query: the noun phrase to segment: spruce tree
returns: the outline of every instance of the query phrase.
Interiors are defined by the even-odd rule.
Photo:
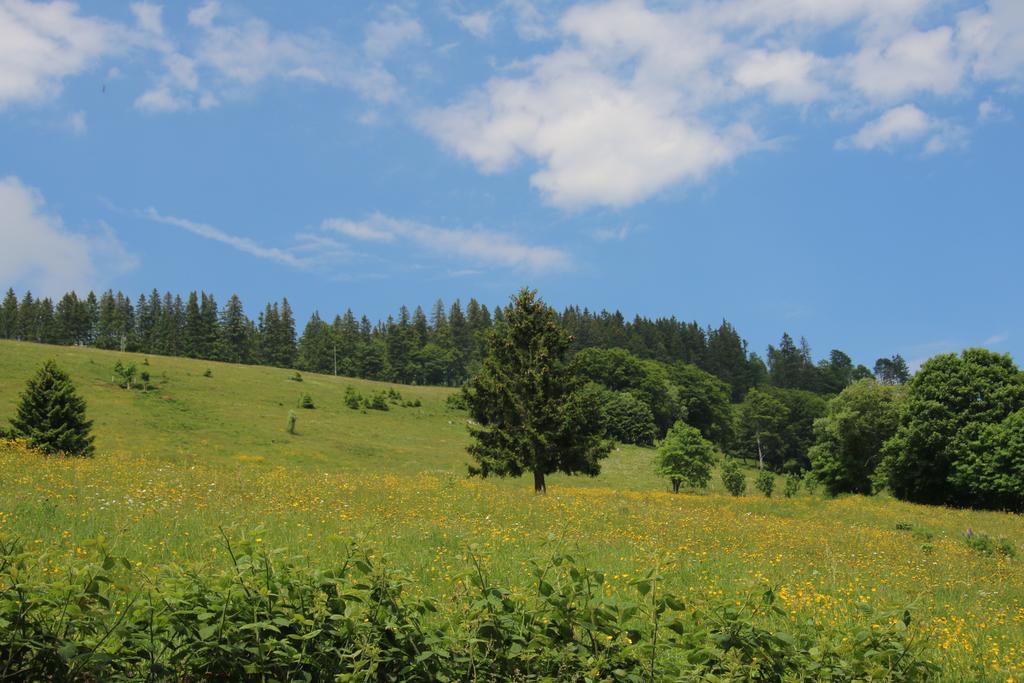
[[[473,441],[468,450],[478,465],[470,467],[470,473],[478,475],[520,476],[525,472],[533,473],[535,493],[546,492],[545,475],[555,472],[581,473],[593,476],[600,472],[600,460],[608,455],[612,445],[603,438],[604,426],[599,406],[585,399],[577,389],[577,381],[565,360],[570,341],[569,335],[559,325],[555,313],[532,291],[523,288],[505,312],[505,321],[493,330],[489,338],[489,354],[478,373],[467,386],[466,395],[471,415],[477,424],[469,426]]]
[[[76,394],[69,376],[58,367],[54,361],[48,360],[41,367],[35,376],[28,381],[15,417],[11,419],[13,437],[26,439],[30,447],[38,449],[47,454],[58,454],[74,456],[90,456],[94,454],[93,438],[90,433],[93,423],[85,418],[85,401]]]
[[[16,338],[17,334],[18,310],[18,301],[14,290],[10,287],[5,296],[2,305],[0,305],[0,338],[9,339]]]

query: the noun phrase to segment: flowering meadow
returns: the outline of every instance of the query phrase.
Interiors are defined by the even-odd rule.
[[[285,558],[299,578],[285,593],[300,597],[309,575],[351,563],[355,547],[364,559],[357,566],[400,574],[401,595],[448,634],[409,678],[460,678],[484,661],[464,649],[500,637],[517,660],[477,669],[478,680],[500,680],[546,661],[530,647],[552,652],[569,641],[527,629],[514,638],[508,633],[527,624],[571,623],[573,635],[603,633],[574,655],[594,649],[580,666],[594,671],[578,680],[633,680],[613,672],[695,672],[713,681],[758,676],[770,680],[869,678],[1003,681],[1024,680],[1024,556],[1024,519],[1014,515],[911,505],[884,496],[827,498],[802,488],[795,497],[725,496],[716,474],[711,491],[674,494],[654,473],[653,450],[630,447],[613,451],[598,478],[552,476],[546,496],[536,496],[526,480],[472,480],[465,475],[465,413],[445,408],[450,389],[400,387],[404,400],[421,399],[417,408],[395,404],[387,411],[350,410],[343,403],[346,386],[368,393],[386,386],[318,375],[292,381],[289,371],[10,343],[0,344],[0,409],[13,404],[24,378],[45,355],[58,353],[85,397],[96,423],[97,456],[89,459],[47,458],[11,442],[0,442],[0,605],[20,610],[27,601],[11,592],[24,582],[39,594],[76,582],[114,621],[96,626],[95,650],[84,650],[85,629],[64,634],[63,656],[88,668],[129,624],[118,620],[141,609],[139,600],[167,600],[172,587],[206,604],[209,590],[231,596],[242,546],[249,571],[268,557]],[[649,627],[634,627],[653,586],[669,598],[650,614],[677,614],[677,654],[653,655]],[[108,377],[113,361],[126,358],[147,366],[162,385],[150,393],[122,391]],[[311,392],[317,409],[299,411],[297,435],[285,434],[285,419],[300,392]],[[178,638],[218,638],[207,621],[191,630],[176,622]],[[321,643],[325,629],[308,625],[295,642]],[[555,567],[565,582],[547,585],[536,567]],[[800,670],[775,670],[772,661],[801,661]],[[380,596],[353,579],[344,589]],[[147,670],[151,676],[167,664],[154,655]],[[351,626],[375,625],[382,608]],[[696,641],[714,643],[714,653],[694,650]],[[110,580],[109,589],[91,579],[94,569]],[[215,610],[195,608],[195,619],[211,619]],[[41,608],[68,614],[54,599]],[[596,599],[605,607],[580,611]],[[117,648],[136,642],[124,634]]]

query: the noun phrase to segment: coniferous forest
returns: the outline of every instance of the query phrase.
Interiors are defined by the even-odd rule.
[[[220,306],[212,294],[192,291],[185,297],[155,290],[134,300],[120,292],[89,293],[82,298],[72,291],[55,301],[8,289],[0,307],[0,338],[290,368],[313,372],[422,385],[459,386],[466,381],[485,354],[484,334],[505,314],[500,304],[490,308],[471,297],[465,307],[458,299],[449,306],[438,300],[427,313],[420,305],[411,311],[405,306],[382,322],[348,310],[329,319],[315,312],[300,330],[287,298],[265,305],[255,318],[249,316],[237,294]],[[559,313],[559,323],[571,334],[571,354],[587,349],[624,349],[637,358],[669,365],[690,364],[727,384],[732,402],[742,401],[750,389],[761,386],[802,390],[822,395],[836,394],[855,380],[874,376],[884,383],[902,384],[910,377],[906,362],[898,355],[877,360],[872,369],[855,363],[847,354],[836,348],[815,364],[808,341],[783,334],[778,346],[769,346],[764,357],[751,349],[734,326],[724,319],[718,327],[668,318],[625,317],[622,313],[569,306]]]

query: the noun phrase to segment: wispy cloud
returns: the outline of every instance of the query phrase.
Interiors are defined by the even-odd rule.
[[[310,264],[309,260],[301,258],[289,251],[273,247],[265,247],[248,238],[231,234],[210,225],[172,216],[162,215],[155,209],[151,207],[141,212],[142,216],[152,221],[181,228],[200,237],[227,245],[239,251],[259,258],[273,261],[285,265],[297,268],[307,268]]]
[[[1010,336],[1008,333],[1004,332],[993,335],[986,339],[983,343],[984,346],[994,346],[1002,344],[1010,340]]]
[[[205,223],[164,214],[151,207],[132,213],[144,219],[178,228],[205,239],[222,244],[245,254],[301,270],[327,270],[343,262],[350,262],[357,256],[368,256],[354,250],[349,243],[338,238],[347,238],[366,245],[372,244],[404,247],[401,261],[406,262],[409,251],[434,254],[441,257],[448,272],[464,274],[475,269],[463,267],[453,268],[451,263],[496,266],[536,272],[562,271],[570,268],[571,260],[565,252],[557,248],[524,244],[511,236],[493,231],[441,228],[411,221],[397,219],[377,213],[362,221],[333,218],[324,220],[318,229],[301,231],[293,234],[293,243],[285,248],[266,246],[250,238],[234,234]],[[388,261],[377,254],[368,258],[379,261]]]
[[[324,229],[362,241],[383,243],[404,242],[452,260],[466,260],[478,264],[502,266],[535,272],[563,271],[571,268],[571,260],[566,252],[554,247],[527,245],[508,235],[492,231],[476,229],[441,228],[417,222],[393,218],[376,212],[366,220],[359,221],[337,218],[328,219],[321,225]]]

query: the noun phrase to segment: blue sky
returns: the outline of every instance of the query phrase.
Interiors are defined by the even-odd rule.
[[[222,301],[237,291],[252,314],[266,301],[287,295],[303,321],[314,308],[329,316],[348,307],[377,319],[407,305],[473,297],[494,305],[527,283],[558,308],[570,303],[716,324],[727,317],[759,352],[786,332],[807,337],[818,357],[838,346],[863,363],[898,352],[911,361],[977,344],[1024,357],[1022,296],[1024,4],[1018,0],[712,0],[563,3],[537,0],[339,3],[335,2],[55,3],[0,0],[0,279],[3,285],[53,295],[69,289],[210,290]]]

